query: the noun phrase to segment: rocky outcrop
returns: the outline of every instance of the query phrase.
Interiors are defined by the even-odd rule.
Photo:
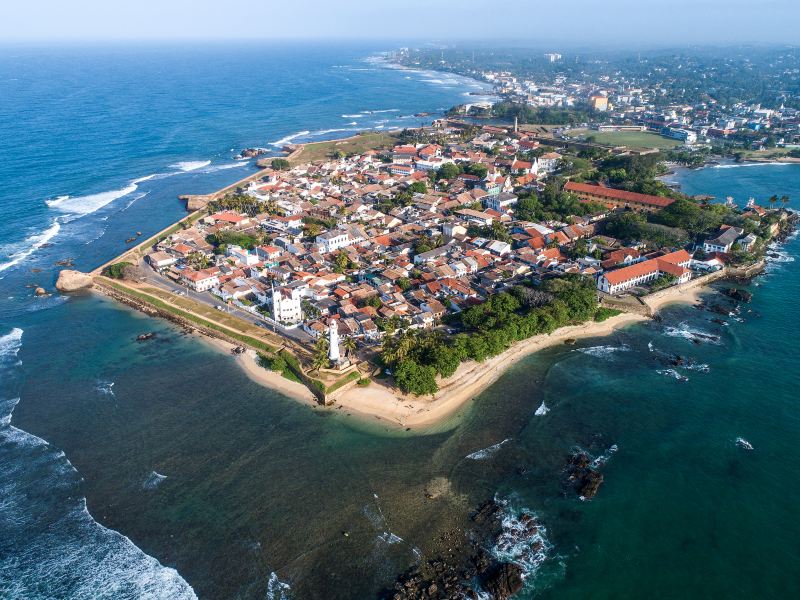
[[[40,287],[36,287],[36,288],[34,292],[36,296],[44,296],[48,295],[47,291],[44,288]]]
[[[593,498],[597,493],[603,481],[603,475],[598,470],[594,462],[588,453],[584,451],[577,451],[568,458],[565,468],[565,486],[572,489],[581,499],[588,500]]]
[[[724,293],[729,297],[735,300],[748,303],[752,300],[752,293],[744,289],[730,288]]]
[[[93,284],[93,278],[91,275],[73,270],[65,269],[60,271],[58,279],[56,283],[56,289],[62,292],[73,292],[90,288]]]
[[[485,579],[484,584],[486,591],[496,600],[506,600],[521,590],[523,586],[522,571],[521,567],[513,563],[504,563],[497,566],[489,576]]]

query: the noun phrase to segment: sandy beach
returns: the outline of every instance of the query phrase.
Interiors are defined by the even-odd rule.
[[[552,334],[536,336],[516,344],[501,354],[483,362],[468,361],[463,363],[452,377],[440,382],[440,391],[430,397],[418,397],[402,393],[397,389],[377,380],[365,388],[352,388],[336,400],[346,408],[364,414],[370,414],[404,427],[419,428],[434,425],[453,413],[493,383],[511,366],[529,354],[550,346],[562,343],[566,340],[607,335],[617,328],[648,319],[641,315],[626,313],[611,318],[601,323],[594,322],[561,328]]]
[[[647,320],[647,316],[631,313],[623,313],[599,323],[591,322],[562,328],[551,334],[536,336],[515,344],[505,352],[483,362],[468,361],[461,364],[453,376],[439,382],[440,390],[433,396],[421,397],[405,394],[385,381],[375,379],[368,387],[352,387],[336,399],[337,406],[361,417],[411,429],[429,428],[440,423],[464,406],[492,384],[509,368],[528,355],[548,347],[563,343],[567,340],[605,336],[622,327]],[[256,351],[248,350],[235,358],[248,377],[258,383],[294,399],[313,405],[318,405],[316,398],[304,385],[288,380],[281,375],[259,366]],[[704,289],[702,285],[675,287],[672,292],[646,301],[654,313],[670,303],[697,303]],[[228,354],[234,346],[227,342],[203,336],[214,347]]]
[[[264,386],[277,391],[286,396],[313,405],[318,405],[316,398],[306,386],[300,383],[287,379],[280,374],[260,366],[257,361],[257,353],[251,349],[247,349],[244,353],[235,355],[236,362],[250,379]],[[235,345],[219,339],[201,335],[201,338],[217,349],[230,355]]]

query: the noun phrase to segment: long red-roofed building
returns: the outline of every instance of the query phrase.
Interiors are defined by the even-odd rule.
[[[615,270],[605,272],[598,281],[598,290],[610,294],[616,294],[635,286],[652,281],[664,274],[675,275],[678,284],[687,282],[691,276],[691,271],[687,268],[692,256],[685,250],[681,250]]]
[[[596,185],[571,182],[567,182],[564,187],[564,191],[574,193],[583,201],[601,203],[614,208],[628,208],[639,211],[654,211],[668,206],[674,202],[672,198],[642,194]]]

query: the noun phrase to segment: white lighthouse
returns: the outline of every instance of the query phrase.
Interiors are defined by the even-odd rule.
[[[335,364],[339,362],[340,358],[339,345],[338,322],[336,320],[332,320],[329,327],[329,358],[331,362]]]

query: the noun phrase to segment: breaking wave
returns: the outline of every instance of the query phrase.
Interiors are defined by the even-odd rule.
[[[502,441],[486,448],[477,451],[467,455],[465,458],[472,460],[483,460],[489,457],[493,454],[497,452],[501,447],[513,438],[507,438]]]
[[[155,471],[151,471],[148,475],[144,481],[142,485],[143,489],[151,490],[157,488],[168,476],[160,474]]]
[[[541,404],[537,409],[534,414],[536,416],[543,416],[547,414],[550,410],[546,405],[544,401],[544,399]]]
[[[24,243],[26,247],[10,254],[7,261],[0,265],[0,272],[4,271],[20,263],[50,241],[57,236],[61,228],[60,222],[56,219],[52,223],[46,230],[28,237]]]
[[[289,585],[279,580],[276,573],[272,572],[267,583],[266,600],[290,600],[290,596],[289,593],[291,589]]]
[[[280,147],[298,138],[309,135],[310,131],[307,130],[288,135],[270,144],[274,147]]]
[[[96,383],[95,389],[101,394],[113,397],[116,397],[113,391],[114,381],[100,380]]]
[[[183,172],[187,172],[192,171],[206,167],[211,164],[211,160],[204,160],[202,161],[183,161],[170,165],[171,168],[177,169]]]
[[[670,337],[677,337],[689,340],[695,343],[710,343],[716,345],[722,344],[720,336],[689,326],[685,321],[676,326],[669,326],[664,329],[664,334]]]
[[[597,357],[605,357],[617,352],[625,352],[630,350],[629,346],[623,344],[622,346],[603,345],[576,349],[577,351],[590,356]]]
[[[726,169],[739,168],[765,166],[786,166],[791,163],[786,163],[772,162],[768,163],[758,162],[750,162],[752,163],[730,164],[722,164],[714,165],[710,168],[717,169]]]
[[[138,187],[138,183],[132,182],[124,188],[113,190],[77,197],[64,196],[51,200],[47,200],[46,203],[49,207],[65,213],[83,216],[94,212],[105,206],[113,201],[133,193]]]
[[[669,368],[671,369],[659,369],[656,371],[658,374],[666,376],[683,382],[688,381],[688,377],[681,374],[675,369]]]
[[[503,517],[501,521],[501,532],[490,550],[495,559],[502,562],[511,562],[521,567],[523,580],[528,586],[547,557],[553,546],[548,540],[546,528],[539,522],[534,512],[524,508],[517,510],[512,507],[509,502],[497,500],[503,508]]]

